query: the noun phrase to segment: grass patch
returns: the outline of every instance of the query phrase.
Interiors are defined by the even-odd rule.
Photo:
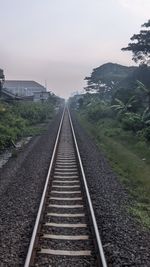
[[[97,123],[95,122],[89,121],[86,115],[79,112],[78,116],[81,123],[95,140],[98,146],[104,151],[107,156],[114,171],[119,175],[120,179],[125,185],[131,195],[135,201],[135,205],[132,207],[128,207],[128,210],[137,217],[137,219],[141,221],[143,225],[150,228],[150,148],[149,144],[143,141],[139,141],[138,137],[134,136],[132,132],[128,132],[123,130],[119,125],[119,123],[112,119],[100,119]]]

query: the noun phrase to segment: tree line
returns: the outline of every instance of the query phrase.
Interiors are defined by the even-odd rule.
[[[103,65],[97,68],[93,69],[91,76],[85,78],[87,85],[85,88],[86,94],[83,96],[72,99],[71,104],[73,107],[78,101],[78,108],[86,108],[89,118],[93,120],[97,120],[102,117],[117,119],[122,126],[124,130],[129,130],[147,141],[150,141],[150,65],[150,20],[142,25],[142,29],[139,34],[135,34],[131,37],[131,41],[128,46],[122,49],[122,51],[131,51],[133,55],[132,59],[135,63],[139,62],[139,66],[128,67],[117,64],[109,63]]]

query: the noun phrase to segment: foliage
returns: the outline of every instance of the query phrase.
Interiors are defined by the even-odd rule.
[[[143,112],[143,113],[140,112],[135,114],[133,106],[136,102],[136,96],[132,96],[134,97],[129,98],[127,102],[128,103],[122,103],[124,102],[119,99],[115,99],[117,103],[118,104],[116,104],[110,107],[116,110],[118,115],[118,118],[121,120],[123,128],[126,130],[131,130],[136,133],[140,130],[141,130],[149,126],[150,124],[150,114],[149,105]],[[140,82],[138,80],[138,85],[143,87],[145,89],[144,85]]]
[[[148,108],[150,112],[150,86],[148,89],[142,82],[138,81],[137,80],[138,85],[138,89],[141,89],[145,94],[148,100]]]
[[[101,102],[98,103],[94,104],[96,105],[92,105],[88,107],[87,112],[89,119],[93,121],[97,121],[101,118],[109,117],[110,109],[105,103]]]
[[[141,116],[139,114],[131,113],[125,113],[122,119],[122,123],[123,129],[127,130],[131,130],[136,133],[138,131],[142,129],[143,127],[143,123],[141,119]]]
[[[118,103],[116,104],[111,106],[111,108],[115,109],[118,113],[119,115],[123,115],[121,114],[125,113],[129,111],[132,111],[133,105],[136,101],[135,96],[132,96],[132,97],[128,99],[127,103],[125,103],[119,99],[116,98],[115,101]]]
[[[118,175],[119,179],[124,183],[131,196],[134,201],[133,204],[126,208],[136,216],[136,218],[142,222],[144,226],[150,227],[149,207],[150,203],[150,181],[149,177],[150,169],[150,150],[148,144],[144,141],[140,141],[139,137],[135,135],[130,131],[126,131],[122,128],[122,124],[113,118],[102,118],[97,122],[89,120],[86,110],[81,109],[78,113],[78,116],[81,123],[87,130],[92,136],[95,140],[98,146],[107,156],[111,165],[114,170]]]
[[[85,80],[87,80],[89,82],[95,83],[102,82],[100,83],[105,84],[109,87],[113,86],[113,84],[117,83],[126,77],[133,72],[136,68],[137,67],[131,67],[123,66],[118,64],[112,63],[106,63],[97,68],[93,69],[92,73],[90,77],[86,77]]]
[[[128,67],[117,64],[111,63],[106,63],[97,68],[93,69],[92,73],[90,77],[86,77],[85,80],[87,80],[87,87],[85,87],[85,90],[88,92],[92,91],[100,93],[102,98],[104,99],[108,99],[111,97],[112,93],[115,89],[115,88],[119,87],[120,82],[122,81],[130,75],[131,75],[136,68],[137,67]]]
[[[17,114],[23,118],[23,119],[28,120],[29,124],[34,124],[42,122],[49,118],[49,117],[52,112],[52,105],[46,103],[40,104],[42,103],[32,103],[28,102],[30,103],[16,103],[13,107],[13,111],[16,115]]]
[[[145,127],[143,134],[143,135],[146,139],[146,140],[150,141],[150,126],[146,128]]]
[[[150,59],[150,39],[148,43],[147,41],[150,36],[150,30],[141,31],[139,35],[134,35],[132,41],[138,41],[133,44],[129,44],[128,48],[122,49],[132,51],[134,55],[134,60],[143,63],[139,67],[127,67],[116,64],[108,63],[103,65],[98,68],[94,69],[90,77],[86,77],[87,83],[87,87],[85,87],[86,94],[77,97],[73,97],[70,101],[70,105],[78,111],[80,117],[83,121],[83,125],[86,125],[90,132],[95,138],[97,143],[106,151],[111,160],[113,166],[120,175],[124,183],[128,186],[131,193],[137,200],[135,207],[132,207],[132,211],[140,217],[144,224],[150,226],[150,220],[148,216],[148,211],[150,187],[149,177],[150,167],[150,110],[150,68],[143,62],[148,64]],[[143,48],[139,44],[145,41],[145,51],[139,49]],[[150,27],[150,20],[144,27]],[[83,98],[78,102],[79,97]]]
[[[132,51],[133,55],[133,59],[135,62],[139,62],[143,63],[150,64],[150,19],[148,22],[143,24],[142,27],[144,27],[144,30],[141,30],[139,34],[134,34],[131,38],[131,40],[132,42],[128,44],[128,46],[124,48],[121,49],[124,51]]]
[[[11,145],[12,140],[15,141],[20,137],[32,134],[34,132],[32,129],[33,125],[36,125],[40,123],[44,122],[52,117],[54,108],[53,106],[47,103],[30,103],[26,102],[24,103],[20,102],[22,103],[11,103],[13,104],[0,103],[0,149],[2,149]]]

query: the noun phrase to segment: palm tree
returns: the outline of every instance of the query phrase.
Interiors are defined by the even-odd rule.
[[[150,112],[150,88],[147,88],[142,82],[138,81],[137,80],[138,88],[138,89],[143,90],[141,91],[145,92],[146,95],[148,99],[148,109]]]
[[[142,115],[141,116],[141,120],[145,126],[149,126],[150,124],[150,111],[148,106],[144,111]]]
[[[136,101],[135,96],[133,96],[126,102],[128,103],[125,103],[119,99],[117,98],[115,98],[115,101],[118,103],[110,107],[113,108],[117,111],[118,111],[118,115],[120,115],[127,112],[131,110],[133,106],[133,103],[137,102]]]

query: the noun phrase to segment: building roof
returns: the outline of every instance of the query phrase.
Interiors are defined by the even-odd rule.
[[[4,88],[30,88],[34,89],[35,87],[35,90],[46,91],[46,88],[40,84],[34,81],[22,80],[5,80],[4,84]]]
[[[2,89],[2,90],[1,94],[2,92],[2,97],[3,95],[9,99],[20,100],[32,100],[33,102],[33,96],[26,96],[22,97],[14,95],[14,94],[9,91],[5,89]]]
[[[2,93],[1,91],[2,95],[4,95],[8,97],[8,98],[20,100],[22,98],[20,97],[15,95],[5,89],[2,89]]]
[[[41,91],[43,92],[38,91],[34,91],[34,94],[50,94],[50,91],[43,91],[45,92]]]

